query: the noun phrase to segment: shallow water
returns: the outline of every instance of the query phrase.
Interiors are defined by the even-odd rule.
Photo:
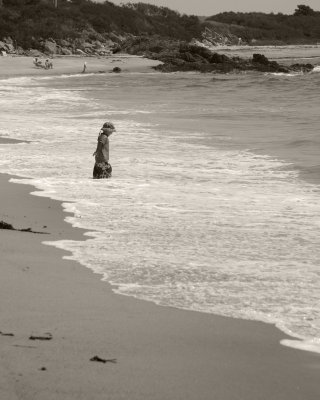
[[[68,222],[92,232],[86,242],[60,241],[52,244],[72,251],[72,257],[97,272],[114,285],[115,292],[153,301],[162,305],[274,323],[286,332],[305,341],[298,347],[320,352],[320,292],[319,269],[320,253],[319,154],[319,97],[320,75],[318,70],[309,75],[254,74],[207,75],[193,74],[107,74],[45,78],[19,78],[0,81],[1,136],[27,140],[32,143],[1,145],[0,171],[31,178],[24,183],[31,183],[43,191],[36,194],[63,200],[66,210],[74,212],[74,217],[67,217]],[[111,137],[111,161],[114,171],[112,180],[95,181],[91,179],[94,151],[99,128],[104,120],[113,120],[118,132]]]
[[[226,54],[230,56],[238,56],[246,58],[251,58],[254,53],[264,54],[268,59],[275,60],[281,63],[289,64],[293,64],[297,62],[302,63],[307,63],[309,62],[313,64],[320,62],[320,43],[317,44],[303,45],[295,46],[297,45],[285,46],[230,46],[222,47],[224,46],[213,47],[212,50],[217,52]]]

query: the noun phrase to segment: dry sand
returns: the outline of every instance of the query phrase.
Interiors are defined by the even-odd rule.
[[[163,307],[113,293],[109,284],[101,281],[99,276],[77,263],[62,258],[66,253],[41,242],[63,239],[85,240],[84,231],[73,228],[65,222],[60,202],[30,195],[34,188],[9,182],[9,175],[0,175],[0,219],[19,229],[30,228],[43,234],[6,230],[0,230],[0,361],[0,400],[230,400],[318,400],[320,396],[319,376],[320,368],[320,355],[284,347],[278,343],[287,336],[273,326],[258,322],[245,321]],[[20,65],[7,58],[12,65],[16,77],[21,75]],[[109,361],[105,363],[90,361],[94,355]],[[31,335],[47,339],[52,334],[52,340],[29,340]],[[8,143],[8,139],[0,139],[0,145]],[[67,60],[68,68],[76,67]]]
[[[119,55],[100,57],[92,57],[70,56],[56,57],[50,60],[53,62],[53,69],[48,69],[38,68],[34,66],[32,57],[14,57],[10,56],[4,57],[0,57],[0,78],[16,77],[21,76],[40,76],[82,73],[84,64],[86,62],[86,73],[97,73],[112,72],[113,68],[118,67],[124,72],[146,72],[151,70],[151,67],[160,64],[160,62],[156,60],[150,60],[142,57],[119,54]],[[42,58],[42,62],[46,59]]]

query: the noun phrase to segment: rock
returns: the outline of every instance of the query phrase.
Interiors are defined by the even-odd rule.
[[[164,49],[164,50],[158,53],[152,53],[154,57],[157,57],[165,60],[166,59],[171,59],[169,60],[176,58],[180,58],[182,57],[182,53],[177,50],[170,50]]]
[[[85,52],[78,48],[75,50],[75,54],[80,55],[86,56],[84,55],[86,55]]]
[[[92,55],[94,52],[94,50],[89,48],[86,48],[84,52],[86,55]]]
[[[22,47],[18,46],[16,47],[16,51],[15,51],[17,55],[25,55],[25,51]]]
[[[269,63],[269,61],[267,57],[261,54],[253,54],[252,62],[255,63],[263,64],[264,65],[268,65]]]
[[[83,50],[86,51],[88,49],[92,49],[93,47],[93,45],[91,43],[85,42],[79,47]]]
[[[275,61],[271,61],[262,54],[254,54],[252,60],[242,59],[239,57],[229,57],[224,54],[220,54],[213,52],[202,45],[190,44],[183,42],[173,41],[169,42],[158,39],[158,45],[155,47],[156,39],[151,40],[152,45],[144,37],[140,41],[137,48],[137,38],[126,44],[133,53],[138,47],[139,49],[146,48],[144,54],[151,58],[161,61],[163,64],[155,67],[155,69],[164,72],[187,71],[213,72],[222,73],[228,73],[234,71],[251,71],[288,73],[291,69],[288,67],[280,65]],[[310,71],[312,66],[300,65],[294,67],[298,70]],[[156,52],[150,52],[151,49]]]
[[[97,54],[102,56],[111,55],[112,53],[112,51],[108,49],[104,48],[102,49],[98,51],[97,50]]]
[[[65,55],[72,55],[72,51],[69,49],[65,47],[61,47],[60,50],[60,54]]]
[[[312,71],[314,68],[315,67],[311,64],[294,64],[290,66],[290,68],[292,71],[299,72],[307,73]]]
[[[25,52],[25,53],[27,56],[36,57],[41,57],[42,55],[43,54],[39,51],[35,49],[30,49]]]
[[[268,58],[261,54],[253,54],[252,63],[252,65],[253,69],[262,72],[278,72],[287,73],[291,70],[288,68],[280,65],[275,61],[269,61]]]
[[[112,71],[115,73],[120,73],[122,71],[120,67],[114,67]]]
[[[6,43],[5,44],[5,49],[3,49],[9,53],[15,53],[15,49],[13,45],[14,44]]]
[[[182,56],[182,59],[188,62],[196,62],[196,58],[190,53],[189,52],[185,52]]]
[[[0,50],[5,50],[6,51],[5,45],[7,45],[2,41],[0,41]]]
[[[229,57],[223,54],[217,54],[204,47],[193,44],[181,43],[175,43],[175,48],[171,43],[170,50],[162,50],[159,54],[154,53],[151,57],[163,62],[163,64],[156,67],[154,69],[165,72],[186,71],[215,72],[226,73],[234,71],[239,71],[254,70],[264,72],[289,72],[288,68],[280,65],[274,61],[270,61],[263,55],[259,54],[255,54],[252,60],[246,60],[239,57]]]
[[[225,55],[223,54],[213,53],[209,59],[210,63],[215,63],[219,64],[221,63],[228,62],[229,60],[229,58]]]
[[[112,48],[112,53],[115,54],[119,52],[121,52],[122,49],[120,45],[117,45]]]
[[[44,46],[44,52],[47,54],[56,54],[57,52],[57,44],[54,42],[47,40],[44,43],[43,48]]]
[[[203,59],[208,61],[209,63],[213,53],[208,49],[202,46],[192,45],[183,43],[183,44],[180,45],[180,53],[184,53],[188,52],[189,53],[195,57],[196,56],[200,57]]]

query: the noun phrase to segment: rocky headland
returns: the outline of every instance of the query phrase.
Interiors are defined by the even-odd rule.
[[[153,69],[163,72],[192,71],[198,71],[204,73],[228,73],[234,71],[252,71],[280,73],[301,72],[310,72],[314,68],[312,64],[294,64],[290,66],[281,65],[275,61],[271,61],[262,54],[253,54],[252,58],[231,57],[213,51],[200,42],[193,41],[189,42],[147,35],[135,36],[131,34],[125,35],[119,35],[114,33],[98,37],[88,35],[75,39],[39,39],[36,49],[24,49],[16,45],[10,37],[0,41],[0,52],[6,54],[30,56],[34,57],[39,56],[53,57],[60,56],[76,56],[101,57],[115,54],[120,52],[132,55],[137,55],[156,60],[162,62]]]

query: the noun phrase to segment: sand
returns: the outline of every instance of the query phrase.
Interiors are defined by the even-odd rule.
[[[161,64],[156,60],[150,60],[142,57],[120,54],[119,55],[100,57],[66,56],[61,57],[57,56],[51,60],[53,64],[53,69],[48,69],[38,68],[34,66],[32,57],[14,57],[10,56],[4,57],[0,57],[0,79],[3,78],[25,76],[45,76],[67,74],[75,74],[82,73],[84,64],[86,62],[86,73],[101,73],[112,72],[113,68],[118,67],[124,72],[145,72],[152,71],[151,67]],[[46,58],[42,58],[43,63]]]
[[[74,261],[63,259],[69,253],[41,243],[63,239],[85,240],[84,231],[64,222],[65,215],[60,202],[30,195],[34,187],[9,183],[10,175],[0,175],[0,219],[19,229],[31,229],[40,233],[0,230],[0,400],[11,400],[190,400],[318,400],[320,393],[319,379],[320,365],[320,354],[293,349],[280,345],[280,341],[289,337],[273,326],[264,323],[234,319],[165,307],[127,297],[114,294],[109,283],[100,281],[102,277]],[[96,355],[107,362],[89,361]],[[12,68],[19,77],[20,65]],[[39,338],[51,340],[30,340],[31,335]],[[8,139],[0,139],[0,145],[8,143]]]

